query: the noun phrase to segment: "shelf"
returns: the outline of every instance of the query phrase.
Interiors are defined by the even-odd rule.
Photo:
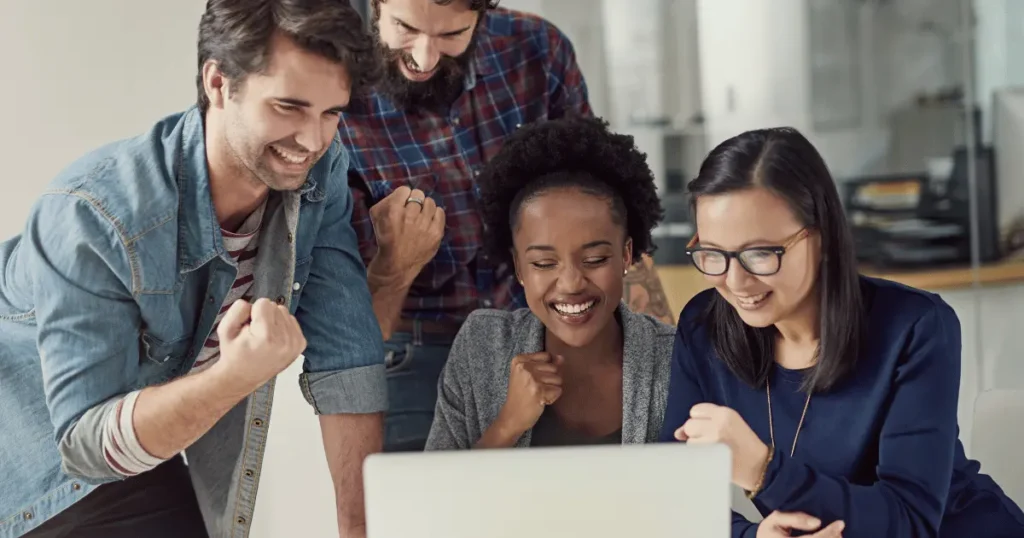
[[[974,271],[969,267],[916,271],[879,271],[865,266],[861,268],[861,274],[899,282],[912,287],[933,291],[970,288],[974,282]],[[694,295],[710,286],[704,276],[690,265],[660,265],[657,269],[671,308],[676,315]],[[1010,284],[1024,281],[1024,259],[1012,259],[981,266],[977,271],[977,282],[982,285]]]

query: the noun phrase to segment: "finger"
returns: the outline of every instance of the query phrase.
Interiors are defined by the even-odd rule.
[[[835,521],[820,531],[812,535],[812,538],[841,538],[842,532],[845,528],[845,523],[842,521]]]
[[[556,386],[560,387],[563,383],[562,377],[557,375],[549,374],[543,374],[545,375],[535,376],[535,380],[545,385]]]
[[[425,193],[419,189],[413,189],[404,203],[404,211],[407,219],[415,220],[421,215],[424,206],[420,204],[425,204]],[[419,200],[422,203],[410,202],[411,199]]]
[[[392,205],[402,206],[409,197],[412,191],[412,189],[408,186],[403,185],[397,188],[388,196],[385,199],[389,201],[391,206]]]
[[[808,531],[813,531],[818,529],[821,524],[820,520],[802,512],[774,512],[772,522],[775,526],[787,529],[794,529]]]
[[[557,374],[559,370],[555,364],[549,363],[539,362],[530,362],[528,366],[532,373],[539,374]]]
[[[562,391],[561,387],[553,386],[544,386],[541,392],[543,403],[546,405],[550,405],[556,402],[561,395]]]
[[[436,212],[436,203],[431,197],[425,197],[422,208],[418,216],[417,225],[420,229],[426,230],[430,228],[434,213]]]
[[[247,300],[239,299],[232,304],[222,318],[218,327],[218,335],[221,342],[232,340],[237,337],[245,325],[250,319],[252,305]]]
[[[690,416],[694,418],[710,418],[720,413],[722,407],[711,403],[699,403],[692,407],[690,411]]]
[[[552,362],[556,367],[560,367],[564,364],[565,360],[564,356],[560,355],[556,355],[552,358]]]
[[[537,352],[535,353],[523,354],[516,357],[525,362],[551,362],[552,359],[550,354],[546,352]]]
[[[687,436],[683,427],[680,427],[675,430],[674,435],[675,439],[682,441],[688,441],[688,436]]]
[[[446,223],[446,215],[444,209],[440,207],[437,207],[433,214],[430,226],[431,231],[435,233],[435,236],[441,237],[443,235]]]
[[[700,441],[705,435],[708,423],[706,419],[695,419],[691,418],[684,423],[681,429],[687,438],[691,441]]]

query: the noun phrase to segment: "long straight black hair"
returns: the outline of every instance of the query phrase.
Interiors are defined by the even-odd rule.
[[[773,128],[749,131],[722,142],[706,157],[696,178],[689,182],[687,187],[694,209],[701,196],[716,195],[758,187],[767,189],[786,201],[797,218],[804,226],[820,235],[822,254],[816,287],[820,296],[820,338],[816,362],[804,380],[803,390],[818,392],[828,390],[852,370],[859,353],[864,314],[853,240],[835,183],[821,155],[801,133],[791,128]],[[735,310],[720,294],[716,294],[707,309],[705,318],[714,348],[718,356],[736,376],[753,387],[764,386],[775,361],[775,343],[778,333],[776,327],[756,328],[745,324]]]

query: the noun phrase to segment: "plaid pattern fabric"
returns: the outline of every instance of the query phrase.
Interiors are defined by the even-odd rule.
[[[478,208],[478,192],[474,179],[486,162],[496,154],[507,137],[523,124],[574,114],[591,115],[585,83],[577,65],[572,44],[554,25],[538,17],[501,8],[489,11],[478,30],[477,48],[465,81],[465,90],[446,114],[427,112],[412,114],[396,109],[386,96],[376,94],[352,101],[339,122],[340,137],[351,154],[349,182],[354,198],[353,221],[364,263],[368,264],[378,250],[368,208],[402,185],[421,189],[446,211],[446,231],[436,257],[425,266],[412,286],[404,306],[403,318],[462,321],[474,308],[506,308],[526,305],[511,267],[492,267],[481,249],[484,231]]]

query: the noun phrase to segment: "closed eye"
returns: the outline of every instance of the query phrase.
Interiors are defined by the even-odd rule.
[[[533,262],[530,264],[539,269],[548,269],[552,268],[556,265],[555,263],[545,262]]]
[[[583,261],[587,266],[598,266],[602,265],[608,261],[611,257],[599,257],[597,258],[589,258]]]

